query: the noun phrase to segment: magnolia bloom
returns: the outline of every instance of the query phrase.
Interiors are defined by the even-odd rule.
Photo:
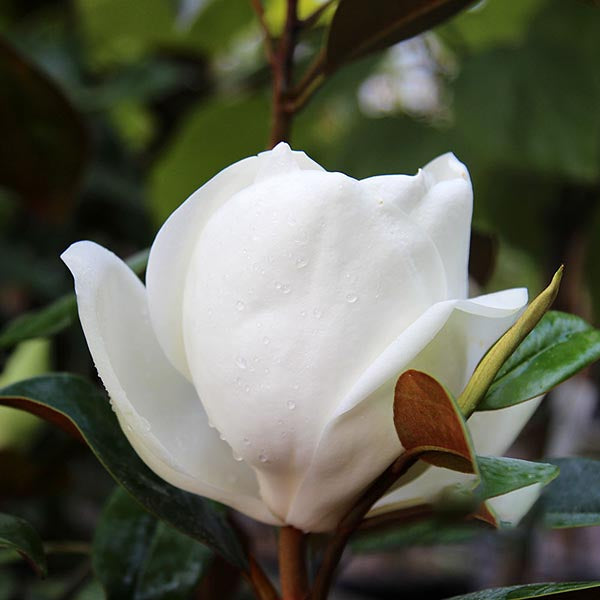
[[[144,286],[120,258],[92,242],[76,242],[61,256],[74,275],[80,319],[93,358],[125,434],[135,450],[153,471],[175,486],[224,503],[256,519],[274,525],[290,524],[305,531],[331,530],[362,490],[403,451],[392,422],[393,385],[408,367],[426,371],[458,395],[485,351],[515,320],[528,299],[524,288],[466,299],[472,192],[468,171],[451,153],[437,158],[414,175],[378,176],[359,181],[340,173],[327,172],[303,153],[281,144],[273,150],[236,162],[205,184],[169,217],[152,245]],[[535,400],[507,409],[474,414],[468,421],[478,455],[504,453],[537,405]],[[372,513],[434,501],[446,486],[465,480],[466,476],[432,466],[418,478],[384,496]],[[536,485],[495,502],[502,519],[517,520],[535,497]]]

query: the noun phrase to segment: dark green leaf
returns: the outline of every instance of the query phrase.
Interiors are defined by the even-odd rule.
[[[0,389],[0,403],[19,408],[51,419],[65,421],[78,431],[110,474],[141,504],[150,512],[179,530],[209,546],[234,565],[242,568],[246,567],[247,561],[245,553],[221,506],[213,502],[174,487],[162,480],[147,467],[130,446],[119,426],[116,418],[105,395],[89,382],[80,377],[68,374],[55,374],[26,380]],[[46,410],[46,414],[40,414],[40,409]]]
[[[477,410],[491,410],[507,407],[524,401],[546,392],[600,358],[600,330],[595,329],[579,317],[561,312],[554,311],[545,315],[540,322],[502,366]]]
[[[46,560],[43,548],[42,543],[36,531],[24,520],[14,516],[0,513],[0,548],[7,548],[16,551],[29,561],[38,573],[45,577],[47,571]]]
[[[563,528],[600,525],[600,461],[583,458],[562,458],[552,460],[560,469],[560,475],[547,489],[542,497],[541,508],[543,521],[546,526],[553,528]]]
[[[86,130],[80,117],[63,93],[51,79],[5,42],[0,39],[0,127],[3,139],[0,148],[0,184],[16,191],[29,207],[44,215],[61,216],[73,201],[78,190],[87,155],[87,139]]]
[[[210,560],[211,553],[205,546],[156,519],[146,511],[123,488],[117,488],[106,504],[94,538],[92,558],[94,570],[104,587],[108,600],[127,598],[134,600],[186,600],[197,583]]]
[[[77,319],[77,307],[75,294],[67,294],[44,308],[37,311],[26,313],[9,323],[0,334],[0,348],[9,347],[21,341],[37,337],[45,337],[53,335],[65,329]],[[142,274],[146,267],[149,251],[144,249],[127,260],[127,264],[138,274]]]
[[[587,599],[591,600],[598,597],[598,591],[585,591],[600,588],[600,582],[562,582],[560,583],[542,583],[513,586],[502,588],[495,588],[453,597],[446,600],[526,600],[532,598],[543,598],[550,597],[555,600],[568,599],[578,599],[582,600]]]
[[[394,551],[406,547],[461,543],[485,532],[489,532],[489,528],[477,523],[452,522],[434,517],[418,520],[413,522],[405,523],[400,526],[388,527],[382,531],[373,531],[365,530],[352,539],[351,544],[352,551],[361,553]]]
[[[433,27],[449,18],[473,2],[473,0],[396,0],[392,2],[388,0],[372,0],[367,4],[362,0],[341,0],[331,22],[326,51],[326,71],[333,71],[343,63],[350,61],[374,51],[383,49],[403,40],[407,39]]]
[[[484,499],[496,497],[536,483],[545,485],[557,477],[559,473],[559,468],[553,464],[532,462],[510,458],[496,457],[486,457],[478,456],[477,460],[481,476],[481,483],[479,492]]]

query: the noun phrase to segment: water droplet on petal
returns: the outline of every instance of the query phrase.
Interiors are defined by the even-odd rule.
[[[289,410],[293,410],[296,408],[296,404],[294,401],[290,400],[287,403],[287,407]]]
[[[305,318],[307,313],[305,312],[307,311],[303,310],[300,312],[300,316],[304,318]]]
[[[241,369],[246,369],[247,367],[247,363],[246,359],[240,356],[238,356],[235,361],[237,366]]]
[[[358,296],[355,294],[348,294],[346,297],[346,301],[351,304],[356,303],[358,299]]]
[[[261,463],[265,463],[269,461],[268,460],[267,456],[263,453],[261,453],[258,458]]]
[[[320,319],[322,316],[322,311],[317,308],[316,307],[313,311],[313,314],[316,319]]]
[[[223,441],[225,441],[225,437],[221,432],[219,435],[219,439]]]
[[[245,393],[249,393],[250,391],[250,386],[246,385],[244,389]]]
[[[274,285],[277,290],[281,290],[282,289],[282,285],[281,282],[277,281],[275,281]]]
[[[244,445],[248,446],[252,444],[251,443],[249,439],[250,438],[244,437],[243,440]]]
[[[270,339],[269,338],[265,336],[263,339],[263,343],[264,345],[268,345],[270,343]]]
[[[301,269],[307,266],[308,264],[308,259],[307,259],[304,257],[298,257],[296,260],[296,267],[299,269]]]
[[[237,462],[241,462],[243,459],[243,457],[235,452],[234,450],[233,453],[233,457]]]
[[[241,312],[242,311],[244,310],[245,306],[244,302],[240,301],[239,300],[236,304],[236,306],[237,310]]]
[[[281,288],[281,292],[284,294],[289,294],[291,290],[291,286],[287,284],[283,284]]]

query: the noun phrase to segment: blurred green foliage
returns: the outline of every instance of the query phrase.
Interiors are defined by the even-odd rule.
[[[125,257],[149,246],[159,225],[190,193],[231,162],[266,148],[269,125],[270,80],[259,27],[247,0],[223,0],[0,0],[0,326],[71,291],[71,282],[58,256],[73,240],[94,239]],[[485,291],[525,284],[533,297],[563,261],[568,266],[557,307],[600,323],[600,109],[600,9],[577,0],[487,0],[409,44],[345,65],[327,81],[294,122],[291,143],[327,167],[356,177],[414,171],[441,152],[453,151],[469,166],[475,189],[474,227],[483,235],[473,241],[473,255],[496,257],[496,267],[475,283]],[[111,484],[87,452],[61,433],[45,429],[7,454],[0,450],[1,509],[31,519],[45,539],[67,535],[88,540]],[[100,598],[98,588],[83,576],[79,588],[72,569],[85,571],[85,563],[76,559],[52,562],[53,581],[38,583],[19,570],[0,577],[0,598],[59,598],[70,585],[73,598]],[[19,348],[10,364],[5,350],[0,368],[9,371],[21,355],[26,369],[44,371],[50,362],[58,369],[94,374],[79,328],[74,326],[56,336],[51,358],[47,346]],[[304,67],[324,43],[330,10],[298,46],[297,64]],[[265,18],[276,33],[283,27],[283,1],[268,0]],[[300,15],[307,16],[319,4],[314,0],[300,1]],[[410,97],[425,98],[419,111]],[[11,440],[22,436],[11,426]],[[71,509],[83,504],[88,512]],[[42,451],[44,465],[35,462]]]

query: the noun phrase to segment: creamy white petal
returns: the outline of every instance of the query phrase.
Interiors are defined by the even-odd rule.
[[[80,318],[89,348],[100,376],[108,392],[122,428],[129,441],[146,464],[161,477],[175,486],[225,503],[259,520],[274,524],[279,523],[259,498],[257,481],[252,471],[245,463],[235,461],[230,448],[208,424],[206,415],[192,385],[175,370],[166,359],[157,341],[149,321],[145,288],[130,269],[112,253],[92,242],[79,242],[72,246],[61,256],[74,275]]]
[[[323,170],[320,166],[302,152],[291,151],[287,144],[281,143],[273,150],[237,162],[223,170],[192,194],[169,218],[161,228],[151,248],[146,275],[150,316],[159,342],[167,357],[178,370],[191,380],[184,347],[182,324],[181,320],[184,286],[193,250],[205,225],[215,211],[233,195],[253,183],[257,178],[262,179],[298,170]]]
[[[322,436],[310,466],[285,517],[286,521],[300,528],[313,531],[326,530],[334,526],[343,511],[359,492],[402,452],[393,424],[393,390],[398,376],[408,368],[424,369],[439,380],[456,395],[463,388],[477,363],[490,346],[515,320],[527,299],[525,290],[509,290],[504,292],[468,300],[444,302],[434,306],[398,337],[360,378],[338,409],[337,416],[329,423]],[[262,496],[271,503],[263,477],[259,477]],[[426,479],[428,486],[436,487]]]
[[[453,154],[449,153],[437,158],[428,164],[413,177],[405,175],[388,175],[369,178],[362,181],[361,185],[383,202],[396,204],[400,208],[429,235],[437,247],[446,270],[448,285],[448,298],[465,298],[467,291],[467,281],[465,277],[468,262],[472,205],[473,196],[470,178],[466,168]]]
[[[488,502],[498,518],[503,522],[512,525],[517,525],[532,507],[540,496],[543,488],[541,484],[537,483],[530,486],[525,487],[491,499]]]
[[[323,428],[366,369],[396,337],[433,304],[446,299],[447,288],[444,267],[436,247],[422,230],[394,204],[382,204],[355,180],[338,173],[307,171],[268,178],[234,195],[206,224],[190,264],[184,303],[184,334],[187,354],[196,387],[213,422],[240,455],[260,472],[261,491],[277,514],[285,514],[298,481],[307,468]]]

